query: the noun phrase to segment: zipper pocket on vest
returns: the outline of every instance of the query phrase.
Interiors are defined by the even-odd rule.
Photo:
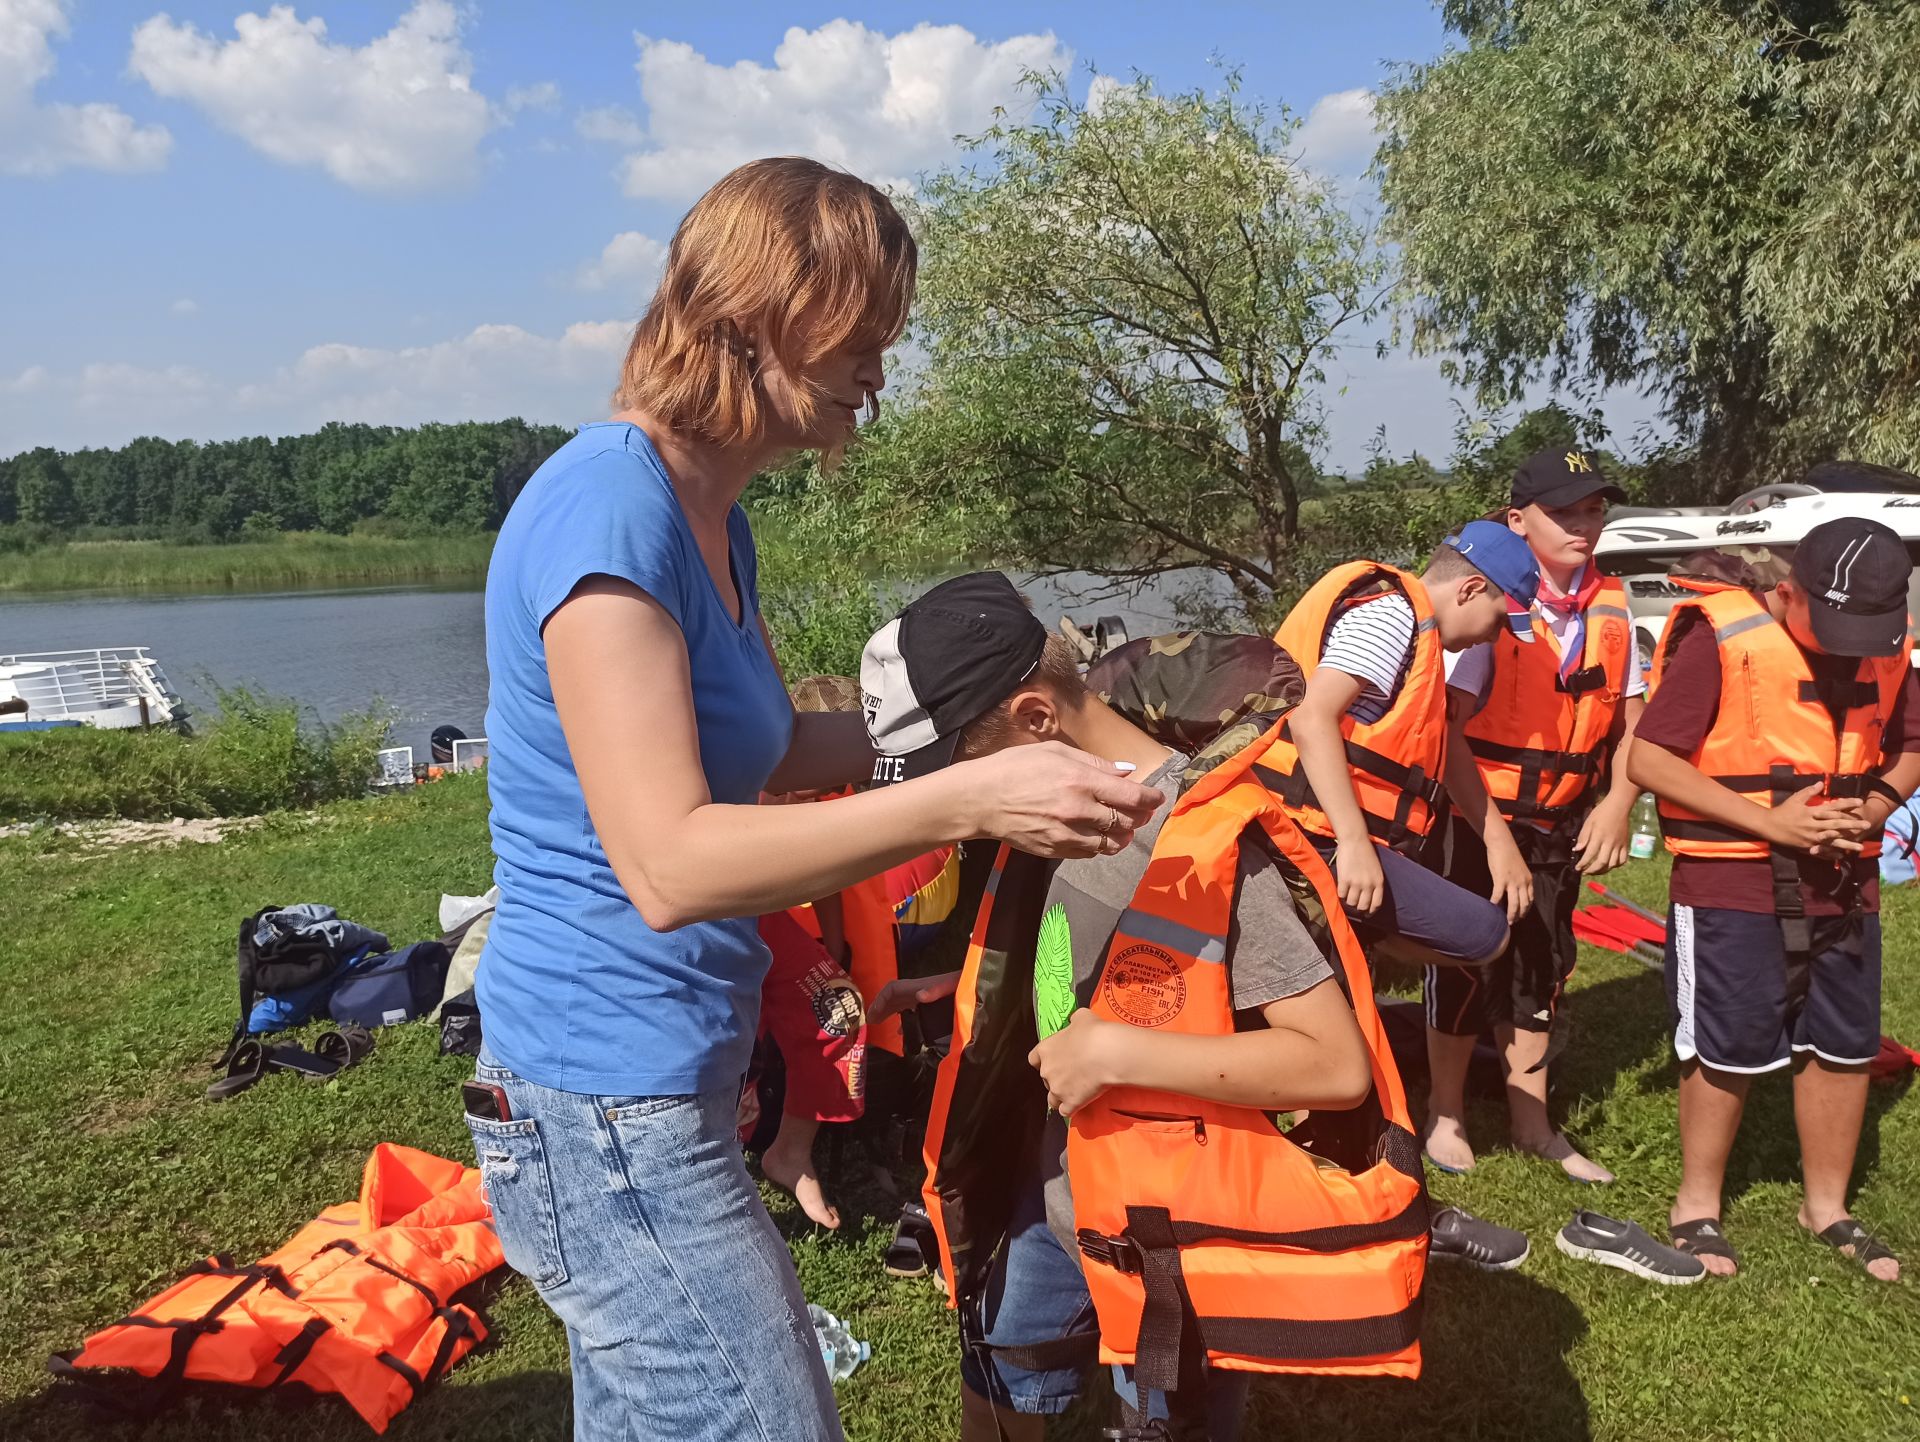
[[[1191,1127],[1196,1145],[1204,1146],[1209,1143],[1205,1119],[1199,1116],[1157,1113],[1148,1113],[1115,1109],[1114,1115],[1130,1120],[1163,1124],[1183,1124]]]

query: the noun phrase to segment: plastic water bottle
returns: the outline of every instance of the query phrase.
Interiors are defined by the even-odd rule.
[[[825,1364],[833,1381],[837,1383],[850,1376],[855,1369],[871,1357],[870,1343],[853,1339],[845,1324],[830,1313],[815,1305],[809,1304],[808,1311]]]
[[[1655,854],[1659,830],[1656,804],[1652,795],[1643,793],[1636,804],[1632,816],[1629,855],[1637,859],[1649,859]]]

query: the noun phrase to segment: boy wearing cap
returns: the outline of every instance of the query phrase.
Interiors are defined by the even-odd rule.
[[[1454,966],[1489,963],[1507,946],[1508,924],[1500,907],[1450,882],[1417,860],[1438,815],[1446,747],[1444,656],[1490,641],[1504,630],[1520,631],[1540,578],[1527,544],[1504,526],[1477,520],[1443,542],[1420,577],[1366,560],[1338,567],[1305,593],[1275,637],[1308,676],[1303,701],[1283,719],[1274,755],[1275,787],[1293,818],[1333,863],[1342,902],[1361,935],[1403,960]]]
[[[1448,657],[1450,738],[1447,779],[1455,808],[1446,833],[1446,874],[1453,882],[1505,905],[1514,932],[1508,949],[1484,970],[1427,967],[1425,981],[1430,1080],[1426,1153],[1442,1169],[1465,1172],[1475,1164],[1465,1130],[1465,1086],[1475,1041],[1489,1027],[1504,1057],[1512,1146],[1556,1161],[1578,1182],[1609,1183],[1613,1175],[1578,1152],[1548,1117],[1546,1064],[1559,998],[1577,956],[1572,920],[1582,878],[1615,868],[1627,857],[1630,812],[1637,793],[1623,769],[1646,687],[1634,651],[1627,600],[1618,580],[1602,576],[1591,560],[1610,503],[1627,498],[1604,474],[1598,453],[1561,447],[1535,452],[1516,471],[1504,522],[1527,544],[1539,567],[1540,587],[1529,617],[1533,646],[1505,637]]]
[[[1795,549],[1789,576],[1763,595],[1734,586],[1710,586],[1672,612],[1628,767],[1631,780],[1659,797],[1664,839],[1674,858],[1666,974],[1681,1076],[1678,1108],[1684,1172],[1670,1215],[1672,1241],[1719,1275],[1732,1275],[1739,1262],[1719,1223],[1725,1167],[1753,1075],[1792,1067],[1804,1186],[1800,1224],[1886,1282],[1899,1279],[1899,1262],[1847,1210],[1846,1191],[1864,1116],[1868,1063],[1879,1046],[1881,954],[1876,843],[1887,815],[1920,783],[1920,696],[1909,661],[1907,594],[1911,565],[1899,536],[1878,522],[1845,517],[1816,526]]]
[[[1006,1159],[1029,1176],[980,1294],[956,1298],[970,1342],[962,1356],[962,1437],[969,1442],[1039,1439],[1047,1417],[1069,1408],[1093,1359],[1097,1325],[1079,1258],[1065,1164],[1066,1118],[1108,1087],[1129,1083],[1273,1110],[1350,1108],[1371,1090],[1367,1048],[1329,964],[1297,915],[1288,885],[1264,845],[1243,846],[1235,895],[1235,931],[1225,961],[1240,1030],[1226,1038],[1168,1035],[1079,1013],[1031,1054],[1055,1104],[1036,1155]],[[1064,642],[1048,633],[1004,575],[989,571],[944,582],[914,603],[868,642],[860,680],[880,781],[899,779],[1015,745],[1055,741],[1125,765],[1166,797],[1156,813],[1116,850],[1060,863],[1046,884],[1045,909],[1059,908],[1069,937],[1076,992],[1086,996],[1176,801],[1188,758],[1163,746],[1091,694]],[[1246,1373],[1216,1373],[1149,1402],[1154,1417],[1173,1416],[1173,1436],[1232,1438],[1246,1397]],[[959,973],[914,982],[912,999],[925,1002],[953,992]],[[906,982],[883,1005],[905,998]]]

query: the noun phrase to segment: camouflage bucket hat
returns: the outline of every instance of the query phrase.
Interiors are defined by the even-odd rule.
[[[831,675],[816,675],[802,678],[791,686],[790,693],[795,709],[804,713],[853,712],[861,709],[858,683],[851,678]]]
[[[1264,635],[1188,631],[1131,641],[1097,660],[1087,671],[1087,685],[1101,700],[1161,742],[1193,757],[1189,780],[1209,770],[1265,733],[1304,693],[1304,676],[1289,654]]]

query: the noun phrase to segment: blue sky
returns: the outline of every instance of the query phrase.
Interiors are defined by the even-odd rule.
[[[1430,57],[1444,43],[1434,6],[1416,0],[1325,7],[1296,0],[1195,4],[561,4],[316,0],[251,14],[233,1],[0,0],[0,399],[0,455],[34,445],[116,444],[138,433],[206,437],[305,430],[331,418],[407,423],[513,414],[571,423],[601,414],[626,328],[645,301],[661,245],[688,202],[730,164],[762,152],[812,152],[877,180],[907,179],[952,157],[951,134],[981,128],[1023,64],[1065,63],[1125,77],[1142,70],[1165,89],[1210,83],[1215,57],[1242,68],[1247,91],[1309,117],[1302,143],[1330,173],[1357,173],[1371,147],[1364,94],[1392,61]],[[1364,349],[1348,354],[1345,397],[1332,397],[1331,462],[1355,466],[1381,423],[1393,451],[1446,452],[1454,414],[1434,362],[1402,355],[1376,361]],[[1622,432],[1647,409],[1638,400],[1609,410]]]

